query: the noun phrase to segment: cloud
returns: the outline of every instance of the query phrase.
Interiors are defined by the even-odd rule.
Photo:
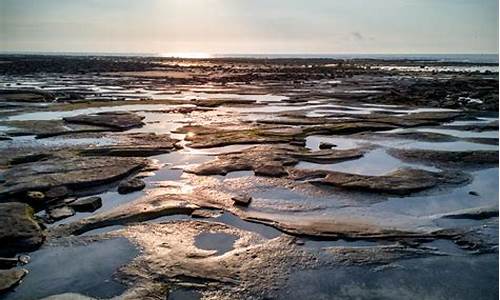
[[[365,39],[363,35],[359,32],[352,32],[351,35],[354,39],[359,40],[363,40]]]

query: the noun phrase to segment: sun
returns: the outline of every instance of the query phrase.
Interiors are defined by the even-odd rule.
[[[200,52],[177,52],[173,53],[162,53],[159,55],[160,57],[173,58],[177,58],[196,59],[203,59],[210,58],[213,56],[208,53]]]

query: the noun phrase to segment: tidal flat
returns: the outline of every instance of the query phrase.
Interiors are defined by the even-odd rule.
[[[498,64],[391,59],[243,58],[185,59],[143,57],[0,55],[0,299],[423,299],[498,299]]]

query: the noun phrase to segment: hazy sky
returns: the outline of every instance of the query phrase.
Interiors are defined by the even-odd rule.
[[[176,52],[244,53],[460,53],[498,53],[498,0],[0,0],[0,51],[48,51],[169,53]]]

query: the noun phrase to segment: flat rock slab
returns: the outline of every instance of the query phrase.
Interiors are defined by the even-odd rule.
[[[117,130],[125,130],[130,129],[136,127],[141,127],[143,124],[142,120],[145,118],[134,113],[126,112],[102,112],[100,113],[85,115],[80,115],[72,117],[67,117],[63,119],[68,123],[83,124],[89,125],[100,126],[113,128]]]
[[[146,195],[133,202],[119,206],[111,210],[96,214],[72,223],[64,224],[56,227],[52,227],[48,235],[55,236],[62,236],[70,234],[80,234],[93,229],[109,226],[141,222],[165,216],[179,214],[189,215],[194,211],[203,207],[189,202],[190,198],[182,195],[173,195],[167,194],[165,195]]]
[[[286,145],[276,146],[257,146],[241,151],[218,155],[217,159],[202,164],[186,171],[192,173],[199,175],[224,175],[230,172],[248,170],[253,170],[256,175],[278,177],[288,175],[286,167],[295,165],[300,161],[305,161],[317,163],[332,163],[346,160],[355,159],[362,157],[365,149],[336,150],[323,150],[311,152],[304,148]]]
[[[185,126],[177,130],[176,133],[187,133],[185,140],[191,142],[187,145],[192,148],[206,148],[217,147],[240,144],[261,144],[268,143],[272,144],[281,143],[304,143],[304,133],[302,129],[298,128],[270,126],[234,126],[230,124],[219,124],[221,125],[201,126]]]
[[[10,202],[6,203],[0,203],[0,244],[2,245],[0,248],[0,255],[5,256],[13,254],[23,251],[31,251],[39,247],[42,243],[44,239],[44,233],[38,222],[35,221],[33,215],[34,211],[29,205],[17,202]]]
[[[117,139],[117,143],[112,145],[107,145],[91,147],[88,149],[82,150],[81,153],[85,155],[97,155],[133,157],[143,157],[157,155],[170,152],[177,148],[176,144],[178,140],[172,138],[166,134],[159,135],[154,133],[134,133],[130,134],[114,135],[112,139]]]
[[[113,130],[108,127],[90,125],[86,124],[79,124],[67,123],[62,120],[16,120],[12,121],[5,121],[1,122],[2,125],[14,127],[6,132],[11,136],[36,135],[37,138],[45,138],[64,135],[82,133],[103,132]]]
[[[311,178],[311,183],[329,185],[346,189],[402,195],[406,195],[434,187],[440,184],[461,184],[469,181],[470,179],[467,175],[457,172],[442,172],[438,173],[423,170],[409,169],[401,169],[382,176],[369,176],[330,171],[323,171],[319,170],[315,171],[295,170],[293,175],[296,179]]]
[[[139,170],[147,165],[147,160],[139,158],[107,157],[97,157],[91,156],[83,157],[75,156],[77,157],[57,158],[36,162],[17,165],[3,173],[5,181],[0,187],[0,197],[13,196],[22,198],[25,193],[29,191],[46,191],[52,188],[60,186],[65,186],[74,191],[114,182],[127,176],[134,172]]]
[[[39,90],[29,89],[2,89],[0,92],[0,102],[46,102],[54,100],[54,96],[48,92]]]
[[[437,151],[431,150],[409,149],[389,149],[387,153],[401,160],[409,162],[417,162],[444,167],[478,166],[485,165],[498,165],[499,160],[498,159],[499,154],[498,151],[486,151],[482,150],[470,151]]]

